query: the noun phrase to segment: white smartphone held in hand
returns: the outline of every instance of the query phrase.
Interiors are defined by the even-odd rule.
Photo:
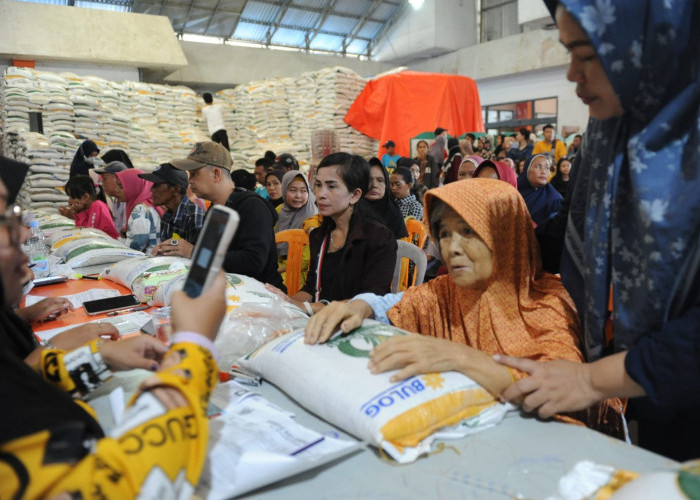
[[[220,270],[230,243],[237,229],[239,221],[239,216],[237,212],[225,206],[215,205],[209,209],[192,255],[192,262],[183,289],[189,297],[197,297],[209,287]]]

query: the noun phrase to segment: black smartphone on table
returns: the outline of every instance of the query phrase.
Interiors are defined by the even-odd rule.
[[[135,295],[122,295],[120,296],[83,302],[83,307],[87,314],[91,316],[108,312],[117,311],[136,307],[142,305]]]

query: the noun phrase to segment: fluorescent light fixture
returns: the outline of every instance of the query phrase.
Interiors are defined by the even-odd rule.
[[[188,33],[183,33],[181,40],[189,42],[205,43],[214,44],[223,44],[223,38],[217,37],[200,35]]]
[[[424,0],[408,0],[410,5],[416,10],[420,9],[424,2]]]

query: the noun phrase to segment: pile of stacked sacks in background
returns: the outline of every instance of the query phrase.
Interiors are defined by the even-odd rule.
[[[338,134],[341,149],[367,157],[376,154],[378,142],[344,123],[344,116],[368,81],[347,68],[335,67],[312,72],[307,72],[298,77],[275,78],[251,82],[232,89],[225,89],[218,92],[214,101],[223,107],[234,165],[243,168],[252,168],[254,161],[269,149],[279,154],[287,152],[296,156],[302,166],[309,163],[311,158],[311,135],[314,130],[333,130]],[[228,116],[227,110],[232,111],[232,117]]]
[[[196,126],[197,105],[195,92],[187,87],[151,84],[140,82],[115,82],[92,76],[80,77],[72,73],[58,74],[26,68],[8,67],[0,82],[0,134],[3,154],[32,165],[20,201],[27,208],[42,208],[56,210],[56,202],[66,202],[63,188],[73,155],[84,138],[94,140],[103,154],[110,149],[122,149],[128,153],[135,167],[150,171],[161,163],[186,156],[194,144],[208,138]],[[42,112],[44,134],[30,133],[29,112]]]

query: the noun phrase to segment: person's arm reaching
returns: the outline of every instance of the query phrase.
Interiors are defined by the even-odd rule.
[[[168,497],[186,498],[190,496],[199,479],[206,454],[208,435],[208,422],[205,413],[209,397],[217,382],[217,364],[212,353],[214,339],[225,310],[224,277],[222,272],[209,290],[197,299],[190,299],[182,292],[176,292],[172,299],[173,323],[178,332],[157,373],[148,378],[134,397],[123,420],[111,437],[83,443],[79,442],[58,454],[54,453],[50,462],[45,459],[61,437],[48,429],[4,443],[0,450],[14,465],[0,487],[1,497],[48,498],[63,496],[70,498],[99,496],[103,498]],[[192,310],[201,311],[196,315],[191,315]]]

